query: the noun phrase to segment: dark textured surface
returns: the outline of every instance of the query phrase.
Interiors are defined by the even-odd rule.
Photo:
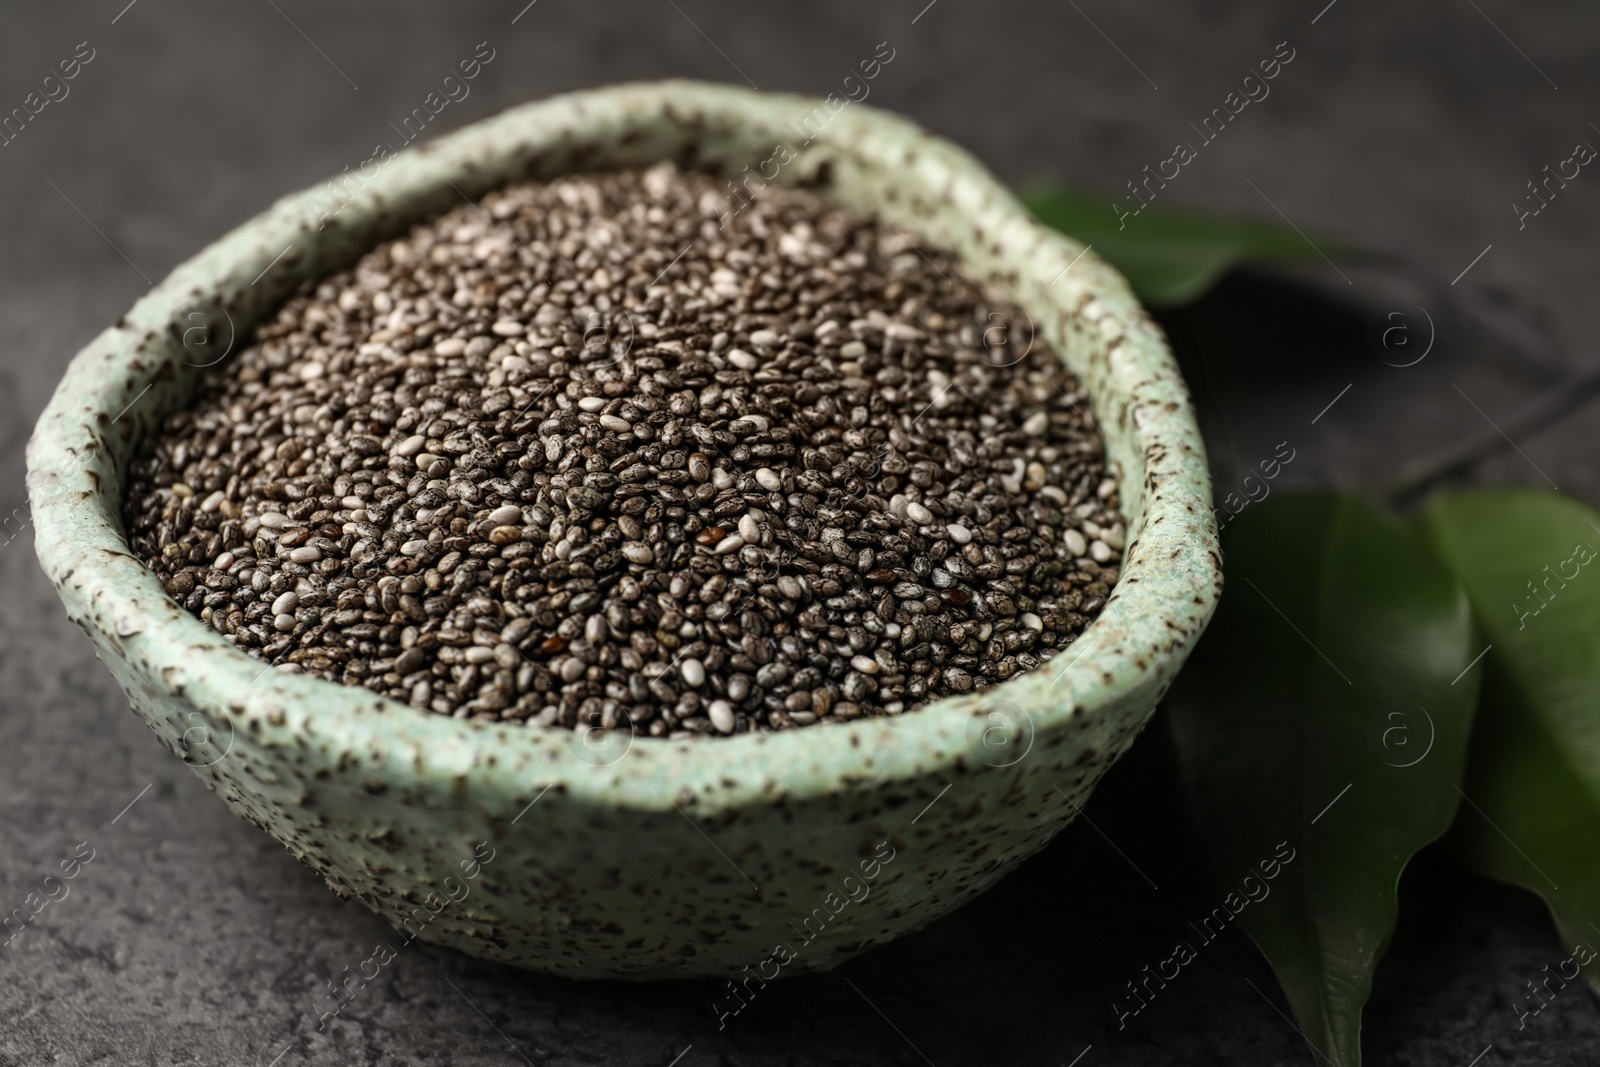
[[[23,519],[21,443],[71,354],[174,264],[278,197],[361,160],[482,39],[498,49],[494,64],[434,124],[449,129],[523,99],[610,80],[690,75],[802,91],[826,93],[885,38],[898,50],[870,98],[961,142],[1010,181],[1054,175],[1115,195],[1287,38],[1298,51],[1267,100],[1252,106],[1162,194],[1167,202],[1275,219],[1385,251],[1411,264],[1406,270],[1303,269],[1302,279],[1361,308],[1338,315],[1288,289],[1236,280],[1175,329],[1224,335],[1237,354],[1190,364],[1209,400],[1218,470],[1249,466],[1286,438],[1298,451],[1281,484],[1383,485],[1410,462],[1484,430],[1592,360],[1595,175],[1583,174],[1521,232],[1510,204],[1591,129],[1596,12],[1530,13],[1505,3],[1426,2],[1400,11],[1351,0],[1279,6],[1221,3],[1138,11],[1097,0],[1073,6],[939,1],[911,24],[924,3],[806,5],[785,13],[703,0],[597,5],[540,0],[511,26],[522,4],[178,3],[110,1],[7,8],[0,16],[0,106],[9,111],[85,38],[97,50],[91,65],[0,154],[0,517],[10,516],[0,540],[0,912],[15,908],[83,840],[97,851],[64,898],[0,951],[0,1064],[111,1063],[642,1064],[699,1064],[1012,1063],[1107,1064],[1310,1062],[1257,955],[1237,934],[1217,943],[1120,1034],[1106,1004],[1206,901],[1189,883],[1155,744],[1115,770],[1084,820],[997,890],[931,929],[827,975],[772,986],[719,1033],[710,985],[577,985],[522,975],[440,950],[409,948],[322,1033],[316,1027],[328,982],[367,958],[387,930],[359,905],[339,902],[266,836],[230,815],[140,727],[37,571]],[[1368,1017],[1371,1062],[1440,1065],[1507,1062],[1590,1063],[1600,1016],[1588,995],[1569,988],[1519,1033],[1512,1003],[1525,981],[1564,956],[1536,903],[1428,860],[1406,877],[1402,928]],[[1590,408],[1480,465],[1477,480],[1546,483],[1596,501]],[[1439,344],[1423,364],[1386,368],[1361,345],[1367,316],[1412,302],[1433,315]],[[1449,283],[1488,244],[1494,247],[1452,288]]]

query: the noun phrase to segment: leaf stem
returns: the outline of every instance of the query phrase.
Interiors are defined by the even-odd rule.
[[[1403,510],[1416,502],[1438,483],[1467,470],[1490,457],[1512,446],[1511,441],[1540,433],[1550,428],[1600,394],[1600,366],[1595,366],[1547,390],[1505,421],[1499,430],[1491,427],[1457,444],[1438,451],[1408,468],[1383,494],[1392,507]]]

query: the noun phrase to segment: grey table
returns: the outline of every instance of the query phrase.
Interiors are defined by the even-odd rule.
[[[446,130],[535,96],[617,80],[690,76],[824,94],[884,40],[897,51],[870,98],[966,145],[1009,181],[1056,177],[1117,197],[1284,40],[1296,56],[1271,87],[1160,194],[1170,204],[1277,220],[1391,254],[1404,268],[1364,272],[1312,261],[1289,287],[1235,290],[1231,315],[1261,303],[1259,330],[1237,360],[1210,360],[1197,372],[1219,476],[1288,438],[1300,457],[1284,476],[1297,485],[1371,486],[1502,419],[1592,364],[1596,175],[1583,173],[1539,214],[1519,221],[1513,203],[1579,140],[1600,140],[1593,90],[1600,11],[1572,3],[1541,15],[1502,0],[1428,0],[1402,8],[1363,0],[1145,5],[954,0],[765,5],[663,0],[587,5],[568,0],[310,4],[308,0],[99,0],[0,7],[0,115],[22,105],[59,61],[92,55],[67,88],[0,149],[0,813],[0,912],[16,906],[81,842],[95,851],[70,893],[0,951],[0,1064],[831,1064],[1310,1063],[1263,963],[1237,933],[1220,940],[1121,1032],[1107,1003],[1204,903],[1172,825],[1159,744],[1141,742],[1076,825],[995,891],[926,931],[827,974],[785,982],[719,1032],[710,984],[569,984],[490,966],[447,951],[415,946],[323,1032],[316,1015],[329,980],[368,955],[387,930],[357,904],[340,902],[271,840],[229,814],[140,727],[37,571],[23,508],[22,443],[70,356],[173,266],[277,197],[359,162],[480,41],[496,49],[493,64],[435,123]],[[1561,951],[1535,903],[1424,858],[1403,884],[1404,925],[1367,1018],[1372,1062],[1439,1065],[1594,1062],[1600,1011],[1575,987],[1518,1033],[1511,998]],[[1432,315],[1439,348],[1415,368],[1389,368],[1355,345],[1285,344],[1273,324],[1308,286],[1364,312],[1420,305]],[[1582,410],[1469,468],[1467,480],[1551,484],[1595,502],[1600,482],[1587,447],[1598,412]]]

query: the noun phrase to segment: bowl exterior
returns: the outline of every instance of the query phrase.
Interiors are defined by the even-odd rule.
[[[546,972],[579,977],[727,976],[757,981],[824,967],[924,925],[980,892],[1069,823],[1103,772],[1137,735],[1209,619],[1221,587],[1204,456],[1187,394],[1159,331],[1117,274],[1074,241],[1043,229],[971,157],[900,118],[862,106],[677,81],[585,91],[518,108],[417,149],[370,161],[333,183],[287,198],[182,266],[76,357],[29,443],[29,488],[40,560],[67,607],[154,733],[236,812],[273,835],[339,893],[360,899],[396,928],[395,946],[414,938]],[[751,188],[751,177],[807,187],[959,254],[968,270],[1020,303],[1088,388],[1120,478],[1129,538],[1121,580],[1099,618],[1076,643],[1031,675],[892,718],[717,740],[677,741],[452,720],[351,689],[264,667],[182,610],[129,551],[119,522],[122,475],[136,440],[190,396],[196,377],[299,284],[347,265],[378,240],[506,182],[669,159]]]

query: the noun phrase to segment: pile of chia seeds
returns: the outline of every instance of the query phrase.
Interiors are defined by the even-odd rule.
[[[676,737],[777,729],[896,713],[1035,669],[1076,639],[1115,584],[1124,528],[1085,393],[1016,308],[987,296],[947,254],[916,245],[886,221],[845,213],[807,192],[773,187],[731,216],[713,178],[664,166],[509,187],[426,223],[366,254],[353,269],[302,288],[237,354],[202,378],[195,401],[143,442],[129,474],[124,517],[132,545],[181,604],[252,656],[327,680],[362,686],[437,714]]]

